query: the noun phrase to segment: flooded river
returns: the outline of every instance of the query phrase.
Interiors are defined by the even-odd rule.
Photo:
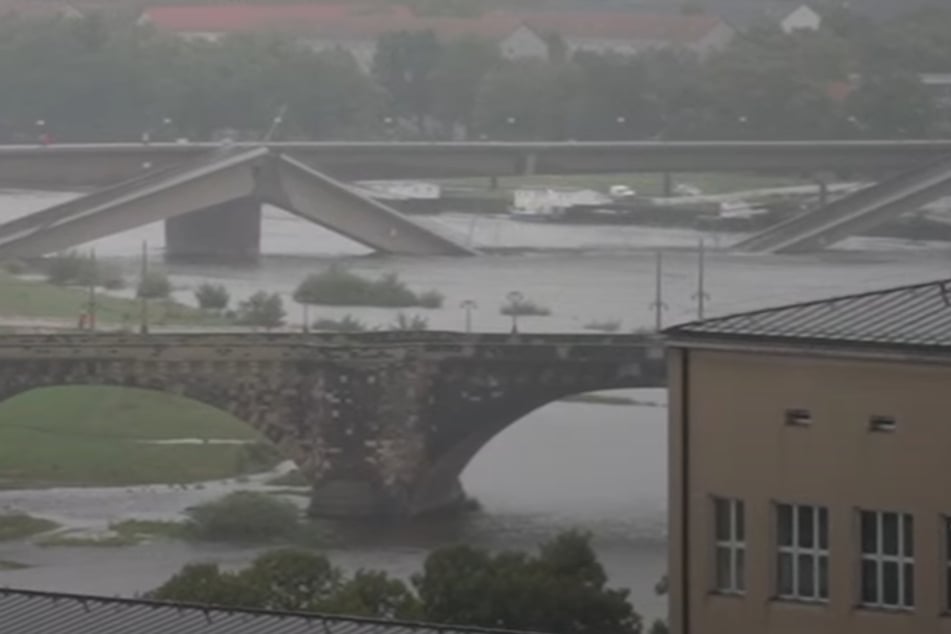
[[[482,546],[529,548],[559,531],[575,527],[589,530],[615,584],[631,588],[635,605],[648,616],[661,616],[665,602],[653,594],[653,585],[665,573],[666,441],[665,408],[556,403],[534,412],[495,438],[472,462],[462,477],[468,492],[483,502],[483,512],[457,518],[397,525],[353,524],[337,527],[327,549],[335,562],[347,568],[372,567],[406,575],[417,569],[426,552],[435,546],[461,541]],[[285,294],[291,323],[302,318],[288,297],[303,276],[344,260],[356,272],[397,271],[413,288],[440,290],[447,298],[442,310],[410,312],[424,314],[432,328],[461,329],[464,323],[463,300],[476,300],[473,322],[477,330],[506,331],[511,322],[497,312],[507,293],[516,290],[553,311],[550,317],[520,319],[521,330],[543,332],[580,331],[590,322],[621,320],[625,331],[654,323],[655,250],[664,248],[663,319],[667,324],[692,318],[696,315],[697,234],[690,231],[619,227],[548,226],[453,214],[424,219],[481,249],[505,249],[473,259],[368,257],[364,248],[271,208],[265,211],[262,261],[256,266],[167,265],[179,300],[189,302],[194,288],[204,280],[226,283],[236,301],[261,288]],[[947,276],[951,246],[864,239],[851,241],[832,253],[807,257],[759,257],[710,252],[707,258],[707,315]],[[28,569],[0,572],[0,585],[125,595],[151,589],[188,561],[211,560],[237,565],[252,559],[256,550],[162,542],[124,548],[42,548],[26,544],[0,544],[0,558],[30,564]],[[101,527],[116,519],[174,517],[188,506],[254,484],[225,482],[184,490],[167,487],[146,487],[131,489],[0,493],[0,506],[50,517],[73,527]],[[163,229],[154,225],[95,242],[97,257],[114,261],[134,276],[141,242],[146,239],[155,262],[161,261]],[[67,195],[10,192],[0,196],[0,221],[64,200]],[[373,309],[311,309],[310,319],[351,314],[374,327],[392,323],[396,311]],[[706,235],[709,247],[728,244],[736,237]],[[663,390],[635,396],[645,401],[665,401]]]

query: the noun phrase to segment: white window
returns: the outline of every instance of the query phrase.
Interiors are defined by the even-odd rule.
[[[776,508],[777,526],[777,595],[781,598],[802,601],[818,602],[828,600],[828,573],[829,555],[828,534],[829,530],[828,511],[825,507],[791,504],[778,504]]]
[[[726,498],[714,498],[715,544],[715,576],[714,583],[716,591],[724,593],[741,594],[745,591],[745,551],[744,504],[742,500]]]
[[[808,426],[812,424],[812,416],[809,410],[801,409],[790,409],[785,411],[785,424],[788,426]]]
[[[861,603],[865,606],[885,608],[912,608],[914,604],[913,516],[904,513],[873,511],[860,511],[861,548]]]
[[[894,432],[897,426],[895,418],[887,416],[873,416],[869,418],[869,428],[871,431],[882,432]]]

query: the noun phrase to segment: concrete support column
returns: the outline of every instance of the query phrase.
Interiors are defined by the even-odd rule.
[[[165,220],[165,235],[166,257],[170,259],[218,259],[241,260],[257,259],[260,252],[261,218],[261,203],[253,197],[239,199]]]

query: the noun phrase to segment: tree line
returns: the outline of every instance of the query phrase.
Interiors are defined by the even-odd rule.
[[[948,132],[948,119],[918,79],[918,73],[951,71],[951,9],[922,11],[885,24],[871,23],[843,10],[828,12],[822,30],[787,33],[764,27],[740,34],[727,48],[704,59],[683,51],[646,51],[636,56],[568,52],[557,36],[549,37],[551,60],[504,60],[494,43],[477,39],[440,40],[432,32],[386,34],[380,41],[369,73],[343,50],[315,51],[280,36],[234,35],[215,42],[181,39],[149,28],[93,15],[79,19],[5,19],[0,26],[0,142],[30,142],[46,132],[56,141],[79,141],[187,138],[206,141],[222,130],[235,130],[252,140],[263,137],[281,112],[280,136],[286,139],[494,139],[555,140],[878,138],[925,137]]]
[[[642,634],[642,620],[629,601],[629,591],[609,587],[605,571],[593,551],[587,535],[568,531],[541,545],[537,554],[514,551],[493,552],[467,545],[438,548],[428,555],[421,570],[407,582],[379,571],[360,570],[348,576],[321,554],[293,549],[276,550],[259,556],[248,568],[234,572],[224,571],[214,564],[189,564],[148,596],[153,599],[210,605],[359,616],[564,634]],[[655,623],[650,632],[665,632],[663,623]]]

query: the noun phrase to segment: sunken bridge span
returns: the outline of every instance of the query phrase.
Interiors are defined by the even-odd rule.
[[[0,335],[0,400],[37,388],[68,385],[105,385],[141,388],[181,395],[227,411],[256,429],[295,462],[312,486],[312,512],[328,516],[413,515],[458,503],[464,496],[458,477],[470,460],[494,436],[536,408],[568,395],[602,389],[665,386],[664,350],[659,337],[629,335],[548,335],[375,332],[359,334],[266,334],[257,333]]]

